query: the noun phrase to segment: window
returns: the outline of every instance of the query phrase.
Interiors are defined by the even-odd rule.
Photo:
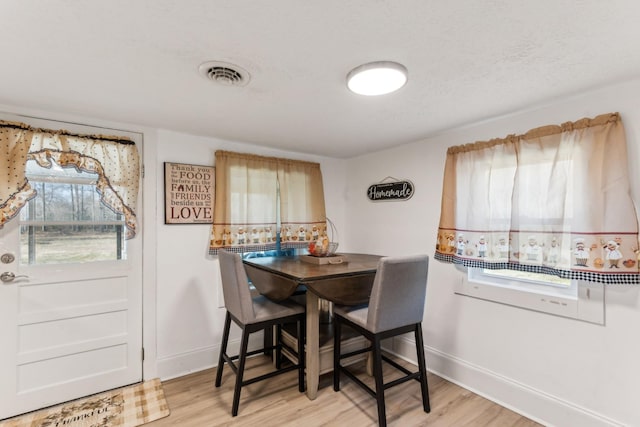
[[[264,257],[283,256],[292,256],[300,253],[302,251],[298,248],[292,248],[282,249],[281,235],[280,231],[281,227],[281,223],[279,217],[279,209],[280,197],[279,184],[276,187],[276,195],[275,206],[277,214],[276,217],[275,236],[269,236],[269,240],[271,241],[275,239],[275,249],[267,250],[242,252],[242,258],[247,259]],[[264,200],[267,207],[273,204],[273,200],[264,197],[260,200]],[[235,194],[231,197],[238,196]]]
[[[577,293],[577,281],[559,277],[552,275],[513,270],[493,270],[477,268],[469,268],[469,277],[477,281],[483,280],[495,285],[504,287],[517,286],[524,290],[528,290],[542,294],[553,295],[563,295],[569,297],[575,297]]]
[[[458,286],[457,293],[526,308],[599,323],[603,322],[604,284],[637,284],[640,278],[636,256],[638,233],[637,216],[630,196],[624,128],[618,114],[612,113],[560,125],[545,126],[517,135],[449,148],[445,167],[441,213],[435,259],[465,267],[465,278]]]
[[[236,252],[259,252],[293,248],[300,249],[306,248],[319,230],[326,230],[323,182],[319,164],[310,162],[230,152],[218,150],[216,154],[215,169],[216,167],[214,218],[209,253],[214,256],[220,248]]]
[[[605,324],[604,284],[577,280],[562,279],[557,276],[510,270],[491,270],[479,268],[467,268],[459,267],[465,270],[465,275],[455,289],[456,294],[508,305],[563,317],[586,321],[597,324]]]
[[[39,167],[35,161],[27,161],[26,175],[37,194],[20,213],[20,237],[21,263],[31,265],[65,263],[75,263],[126,259],[125,228],[123,216],[114,212],[101,202],[100,197],[96,190],[97,174],[77,171],[73,168],[62,168],[54,163],[50,169]]]

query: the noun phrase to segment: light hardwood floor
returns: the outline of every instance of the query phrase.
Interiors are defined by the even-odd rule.
[[[300,426],[304,427],[323,426],[337,426],[356,427],[377,425],[376,400],[343,375],[341,382],[341,391],[334,393],[331,374],[321,377],[317,399],[311,401],[302,393],[298,393],[296,372],[292,372],[244,387],[241,394],[238,417],[230,415],[235,377],[230,369],[225,366],[222,386],[216,389],[214,384],[216,369],[211,369],[163,382],[163,387],[171,412],[169,417],[150,423],[148,427],[177,426],[191,427],[218,426]],[[469,391],[429,373],[428,378],[431,409],[429,414],[423,412],[419,384],[414,380],[387,390],[385,396],[388,426],[398,426],[461,427],[465,426],[518,427],[531,427],[540,425]],[[246,379],[265,371],[270,367],[270,359],[258,355],[247,362]],[[395,369],[385,364],[385,383],[397,376]],[[362,375],[367,376],[362,362]],[[413,366],[401,361],[405,365],[413,370]]]

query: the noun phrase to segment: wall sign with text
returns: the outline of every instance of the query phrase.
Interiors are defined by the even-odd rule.
[[[165,224],[209,224],[213,222],[215,167],[164,162],[165,182]]]
[[[412,182],[408,180],[399,180],[392,178],[394,181],[386,181],[391,177],[388,177],[379,183],[374,184],[368,187],[367,196],[371,201],[404,201],[410,199],[414,192],[414,187]]]

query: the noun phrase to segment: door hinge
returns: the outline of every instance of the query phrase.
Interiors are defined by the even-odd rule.
[[[141,170],[142,176],[143,179],[145,176],[145,166],[143,163],[142,168],[142,172]]]
[[[144,361],[145,359],[145,352],[144,348],[141,348],[141,360]]]

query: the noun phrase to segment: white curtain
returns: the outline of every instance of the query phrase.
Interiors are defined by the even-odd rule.
[[[638,283],[638,222],[629,187],[625,133],[621,118],[616,112],[574,122],[537,128],[521,135],[449,148],[445,168],[441,214],[435,259],[473,267],[523,270],[607,283]]]

